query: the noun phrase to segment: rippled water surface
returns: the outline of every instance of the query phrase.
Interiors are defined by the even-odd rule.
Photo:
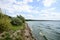
[[[28,23],[28,24],[32,31],[33,35],[37,40],[60,40],[60,21],[28,21],[27,23]],[[43,34],[47,38],[45,39],[42,35]],[[41,33],[43,33],[41,34]]]

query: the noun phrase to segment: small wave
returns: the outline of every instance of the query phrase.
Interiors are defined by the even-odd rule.
[[[60,27],[56,27],[56,29],[60,29]]]
[[[44,34],[42,32],[38,33],[42,36],[44,36]]]
[[[45,35],[41,32],[39,33],[42,37],[43,36],[44,39],[47,40],[48,40]]]

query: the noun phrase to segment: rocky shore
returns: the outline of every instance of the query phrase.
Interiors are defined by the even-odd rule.
[[[25,31],[24,36],[25,36],[25,40],[36,40],[33,36],[29,27],[27,23],[26,22],[25,27],[26,27],[24,31]]]

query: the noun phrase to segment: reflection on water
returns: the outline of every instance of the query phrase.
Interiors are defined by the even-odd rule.
[[[32,30],[33,35],[37,40],[47,40],[48,39],[48,40],[60,40],[60,21],[29,21],[27,22],[29,26]],[[44,35],[44,39],[42,35]],[[41,35],[41,34],[43,34]],[[45,37],[47,37],[45,38]],[[46,38],[48,38],[46,39]]]

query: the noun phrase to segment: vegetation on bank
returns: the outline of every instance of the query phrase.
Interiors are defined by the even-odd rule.
[[[20,31],[15,34],[16,37],[15,37],[15,39],[13,38],[14,36],[15,31],[17,31],[17,30],[24,30],[25,29],[25,25],[24,24],[25,24],[25,18],[22,16],[21,15],[18,16],[18,15],[16,17],[12,17],[5,14],[4,13],[2,13],[1,9],[0,9],[0,40],[23,40],[25,38],[22,36],[23,35],[23,32]],[[1,36],[4,37],[4,36],[7,36],[5,38],[1,38]],[[10,37],[11,36],[11,32],[12,32],[12,37]],[[18,35],[19,33],[20,35]],[[13,31],[13,32],[12,31]],[[5,33],[4,33],[5,32]],[[20,32],[20,33],[19,32]],[[1,35],[2,34],[2,35]],[[16,35],[17,35],[17,36]],[[17,37],[18,36],[18,37]]]
[[[21,15],[16,17],[11,17],[7,15],[2,13],[1,11],[0,14],[0,32],[3,31],[7,31],[11,29],[14,30],[17,30],[19,28],[20,29],[24,29],[21,27],[25,27],[23,26],[25,22],[24,16],[23,18]],[[16,29],[14,29],[14,28],[15,28]]]

